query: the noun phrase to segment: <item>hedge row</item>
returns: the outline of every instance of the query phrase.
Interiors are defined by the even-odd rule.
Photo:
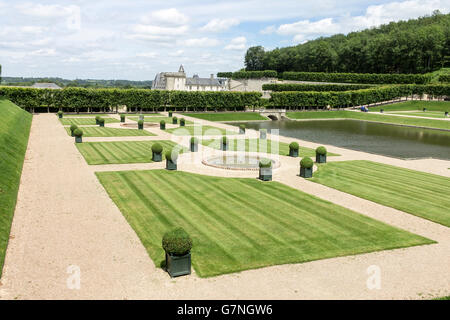
[[[271,95],[271,103],[276,107],[298,108],[299,107],[316,107],[323,108],[329,106],[334,108],[339,107],[345,107],[362,105],[375,103],[392,100],[407,96],[428,94],[435,97],[450,96],[450,85],[396,85],[394,86],[386,86],[360,90],[337,92],[316,92],[312,91],[302,92],[273,92]]]
[[[441,82],[446,82],[450,83],[450,74],[445,74],[447,75],[440,75],[438,80]]]
[[[293,91],[314,91],[318,92],[339,91],[345,91],[365,89],[372,88],[374,85],[364,84],[360,85],[356,84],[355,85],[351,84],[346,85],[336,84],[264,84],[262,87],[263,90],[268,90],[276,92]]]
[[[236,79],[251,79],[272,78],[276,78],[278,77],[278,73],[276,71],[272,70],[266,70],[264,71],[248,71],[228,72],[220,72],[216,75],[219,77],[229,78]]]
[[[426,84],[431,80],[431,76],[423,74],[369,74],[347,73],[332,73],[310,72],[284,72],[281,79],[288,80],[322,82],[360,83],[361,84]]]
[[[180,108],[184,110],[194,111],[199,110],[244,110],[246,106],[258,106],[262,94],[258,92],[195,92],[173,91],[150,90],[140,89],[101,89],[67,88],[62,90],[58,90],[25,88],[3,87],[0,90],[0,97],[5,97],[23,108],[29,109],[33,109],[45,106],[49,108],[54,108],[67,110],[80,111],[113,110],[119,106],[126,105],[129,110],[151,110],[155,111],[167,108]]]

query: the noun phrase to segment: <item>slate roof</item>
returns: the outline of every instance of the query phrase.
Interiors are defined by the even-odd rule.
[[[201,78],[197,75],[195,75],[191,78],[186,78],[186,85],[191,85],[210,86],[220,86],[222,85],[218,79],[214,78]]]

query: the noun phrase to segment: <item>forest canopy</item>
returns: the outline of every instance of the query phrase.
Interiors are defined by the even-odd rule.
[[[271,51],[266,51],[260,46],[248,48],[245,58],[246,71],[275,70],[279,73],[287,71],[315,72],[382,73],[424,73],[434,71],[444,67],[450,67],[450,14],[442,14],[437,11],[432,15],[406,21],[394,22],[378,27],[350,33],[346,35],[340,34],[329,37],[323,37],[295,46],[275,49]]]

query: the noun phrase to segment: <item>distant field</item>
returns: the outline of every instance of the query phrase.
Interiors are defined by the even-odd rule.
[[[274,153],[277,151],[272,149],[272,143],[277,143],[277,142],[271,140],[249,139],[231,139],[230,137],[229,142],[229,147],[228,147],[230,151],[261,152],[270,153]],[[203,145],[219,150],[221,149],[222,139],[203,139],[201,142]],[[278,141],[278,154],[286,156],[289,155],[289,144]],[[307,156],[311,157],[315,156],[315,150],[308,148],[300,146],[299,155],[301,157]],[[329,156],[337,156],[337,154],[328,153]]]
[[[87,142],[76,145],[81,154],[82,154],[89,165],[112,164],[141,163],[147,163],[151,162],[152,155],[151,146],[156,143],[160,143],[163,147],[163,159],[165,158],[164,153],[167,150],[174,148],[177,144],[171,141],[164,141],[142,141],[98,142]],[[187,148],[180,147],[180,153],[187,150]]]
[[[425,112],[421,111],[422,112],[389,112],[389,114],[407,115],[412,116],[422,117],[437,118],[441,118],[445,119],[446,118],[444,112],[434,111],[429,111]]]
[[[134,136],[154,136],[156,135],[145,130],[131,129],[110,128],[104,127],[82,127],[83,137],[111,137]],[[65,127],[66,132],[71,135],[70,127]]]
[[[335,189],[378,203],[439,223],[445,226],[450,227],[450,188],[450,178],[368,161],[344,161],[342,162],[330,162],[325,165],[321,165],[311,180]]]
[[[173,134],[178,136],[191,135],[201,136],[216,135],[234,135],[239,133],[235,131],[227,131],[227,130],[211,126],[187,126],[185,127],[184,127],[168,129],[166,131]]]
[[[369,107],[369,111],[379,112],[381,108],[382,109],[387,112],[390,111],[398,111],[417,110],[422,111],[424,107],[431,111],[450,111],[450,101],[407,101],[405,102],[388,105],[373,107]]]
[[[183,227],[193,238],[192,263],[197,275],[205,277],[280,264],[297,263],[340,256],[433,243],[433,241],[391,226],[276,182],[263,183],[255,179],[229,178],[206,176],[178,171],[172,172],[165,170],[100,172],[96,175],[108,193],[137,234],[156,266],[160,266],[165,256],[160,242],[164,233],[177,226]]]
[[[343,111],[315,111],[293,112],[287,112],[287,117],[293,119],[334,119],[338,118],[364,120],[388,123],[402,125],[407,125],[424,127],[450,130],[450,121],[445,121],[430,119],[426,119],[407,117],[392,116],[372,113],[368,113],[342,110]]]
[[[229,113],[185,113],[184,115],[204,120],[213,121],[242,121],[263,120],[270,120],[266,117],[262,116],[256,112],[231,112]]]
[[[69,126],[73,124],[78,125],[94,125],[97,123],[96,122],[95,118],[63,118],[58,120],[64,125],[69,125]],[[119,122],[119,120],[112,118],[105,118],[107,117],[103,118],[105,121],[105,123],[115,123]]]
[[[144,117],[144,122],[158,123],[163,120],[167,123],[165,124],[172,124],[173,118],[169,117]],[[127,118],[134,121],[138,121],[139,119],[139,117],[129,117]],[[193,122],[191,121],[185,120],[185,124],[193,124]],[[179,119],[178,117],[178,121],[177,123],[179,124],[180,117]]]

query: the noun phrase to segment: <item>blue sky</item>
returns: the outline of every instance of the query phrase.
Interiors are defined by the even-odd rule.
[[[42,0],[30,1],[0,0],[0,63],[3,69],[2,76],[55,76],[72,79],[78,78],[109,79],[152,80],[157,72],[178,70],[179,65],[183,64],[188,75],[197,74],[204,76],[221,71],[233,71],[242,68],[245,51],[251,46],[262,45],[268,50],[278,47],[291,46],[322,36],[359,30],[385,23],[427,15],[438,9],[447,14],[450,9],[450,0],[367,1],[363,0],[334,1],[330,0],[291,0],[267,1],[245,0],[209,1],[109,0],[48,1]]]

